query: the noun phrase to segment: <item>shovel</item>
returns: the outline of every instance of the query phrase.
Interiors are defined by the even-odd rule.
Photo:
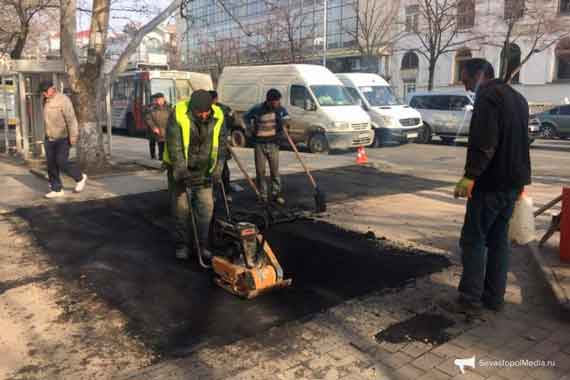
[[[310,172],[307,166],[299,153],[297,148],[290,136],[288,132],[286,126],[283,130],[287,139],[297,158],[301,164],[307,175],[314,189],[315,209],[316,213],[322,213],[326,211],[326,197],[324,193],[319,188],[314,178]]]

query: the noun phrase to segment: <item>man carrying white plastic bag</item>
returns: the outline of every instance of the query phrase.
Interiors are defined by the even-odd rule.
[[[456,185],[455,196],[468,198],[465,220],[461,235],[460,243],[462,254],[463,271],[459,287],[459,297],[456,302],[447,302],[441,305],[449,311],[466,314],[476,314],[482,311],[482,307],[496,311],[503,310],[509,267],[510,245],[508,234],[509,222],[513,213],[515,203],[525,186],[530,184],[531,172],[528,132],[529,109],[526,99],[507,84],[494,78],[494,70],[490,63],[482,59],[476,58],[465,62],[462,72],[462,80],[467,90],[476,92],[476,99],[471,122],[466,164],[464,175]]]

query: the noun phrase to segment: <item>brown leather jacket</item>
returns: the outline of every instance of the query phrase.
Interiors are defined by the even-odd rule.
[[[77,140],[79,133],[78,125],[74,109],[71,100],[65,95],[57,92],[53,97],[45,99],[43,107],[43,114],[45,133],[47,139],[51,141],[64,138],[68,138],[72,142]]]
[[[172,110],[170,104],[166,104],[160,108],[158,105],[152,104],[145,111],[144,116],[144,120],[147,127],[147,137],[161,142],[165,141],[166,129],[168,125],[169,118],[171,114]]]

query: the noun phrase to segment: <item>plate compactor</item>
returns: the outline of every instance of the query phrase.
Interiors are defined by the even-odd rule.
[[[284,272],[268,242],[264,238],[257,225],[246,218],[233,218],[229,206],[224,185],[220,183],[221,191],[226,213],[225,217],[219,217],[215,218],[212,229],[213,235],[213,255],[211,259],[211,265],[206,264],[197,240],[197,230],[194,216],[191,212],[191,222],[199,261],[202,267],[213,269],[215,276],[214,280],[216,284],[231,293],[246,299],[251,299],[274,289],[289,287],[292,283],[292,279],[284,279]],[[268,216],[264,216],[264,229],[269,226]],[[191,204],[190,191],[188,189],[189,204]],[[255,216],[253,220],[260,220]],[[256,192],[257,188],[253,185]]]
[[[284,273],[274,253],[259,231],[255,224],[247,222],[234,222],[218,219],[216,223],[216,240],[224,245],[216,252],[224,252],[212,258],[212,268],[216,275],[215,281],[219,286],[232,293],[243,298],[250,299],[274,289],[288,287],[292,284],[292,279],[284,279]]]
[[[291,222],[296,219],[296,216],[277,210],[262,198],[257,187],[248,174],[231,147],[227,146],[229,152],[250,186],[256,194],[259,201],[264,204],[264,210],[261,214],[256,212],[250,213],[249,217],[233,218],[229,206],[224,185],[220,183],[226,214],[226,218],[216,218],[213,225],[213,231],[215,244],[211,265],[215,275],[214,281],[222,288],[238,296],[248,299],[253,298],[272,290],[289,287],[292,283],[292,279],[285,279],[283,270],[276,256],[260,230],[259,224],[265,230],[271,224]],[[316,213],[326,212],[325,194],[321,192],[290,138],[287,133],[288,139],[311,182],[315,190]],[[197,248],[200,264],[205,267],[211,267],[205,264],[198,244]],[[191,216],[194,235],[197,236],[196,224],[193,215]],[[259,223],[260,219],[264,222]]]

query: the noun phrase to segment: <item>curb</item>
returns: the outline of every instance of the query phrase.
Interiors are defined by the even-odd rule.
[[[570,315],[570,295],[562,288],[557,279],[556,275],[544,261],[541,255],[540,250],[535,241],[530,243],[526,247],[528,251],[530,251],[531,255],[543,278],[549,286],[557,300],[558,303],[562,311]]]

